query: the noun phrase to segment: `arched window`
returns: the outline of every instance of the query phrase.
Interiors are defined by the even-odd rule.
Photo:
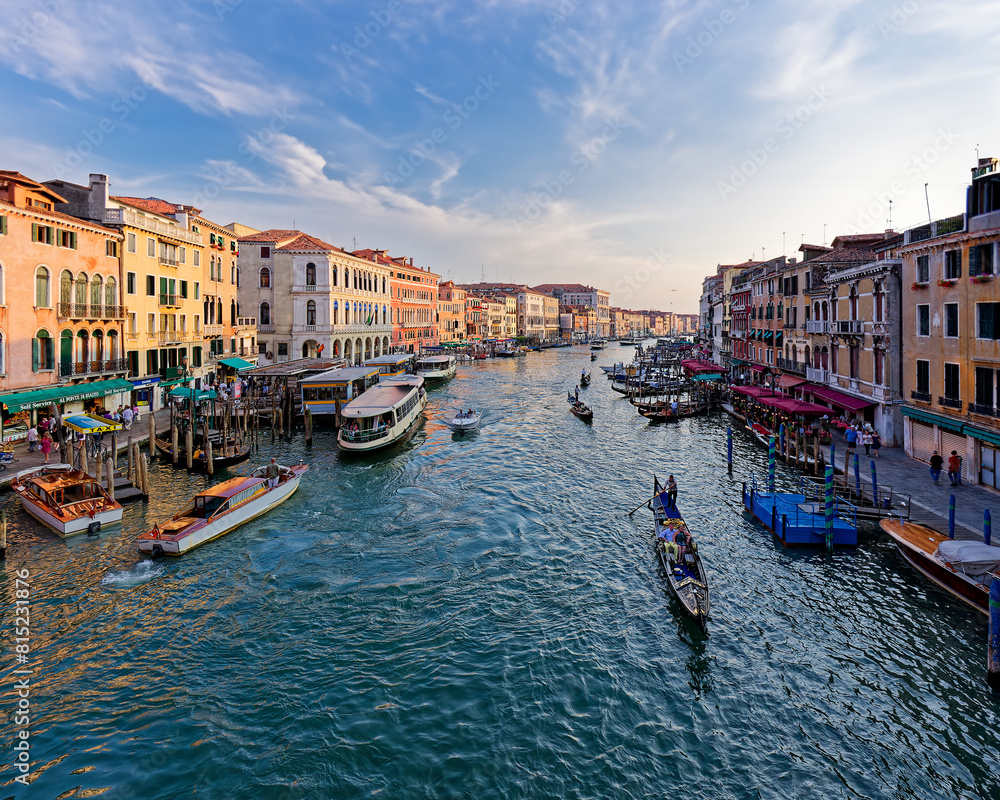
[[[103,285],[102,280],[100,275],[95,275],[91,282],[90,302],[92,307],[91,314],[95,313],[93,309],[99,309],[102,304]]]
[[[344,272],[344,284],[345,288],[350,288],[350,269],[345,267]]]
[[[339,308],[338,303],[335,299],[332,306],[332,324],[335,325],[340,324],[339,315]]]
[[[108,277],[108,278],[105,284],[105,304],[107,308],[117,308],[118,304],[117,285],[114,277]]]
[[[262,302],[259,307],[259,321],[261,325],[271,325],[270,314],[270,305],[266,302]]]
[[[221,298],[217,298],[217,314],[215,319],[218,324],[222,324],[223,320],[223,306]]]
[[[237,305],[235,299],[231,299],[231,325],[234,326],[237,324],[237,318],[238,314]]]
[[[270,288],[271,283],[270,280],[271,274],[269,268],[265,267],[260,270],[259,277],[259,284],[260,288]]]
[[[237,284],[237,272],[235,264],[231,264],[231,283],[235,285]]]
[[[316,303],[312,300],[307,301],[306,314],[306,325],[315,326],[316,324]]]
[[[36,271],[36,285],[35,289],[36,293],[35,302],[36,307],[44,308],[49,307],[50,287],[50,278],[48,269],[44,267],[39,267]]]
[[[2,264],[0,264],[0,305],[2,305],[6,302],[5,295],[5,276],[6,274]],[[2,340],[0,340],[0,373],[4,372],[2,365]]]
[[[338,286],[338,269],[335,265],[332,269],[331,278],[332,286]]]
[[[306,286],[316,286],[316,268],[314,263],[311,262],[306,265]]]
[[[858,308],[858,292],[857,287],[852,286],[850,290],[849,301],[849,320],[857,320]]]
[[[54,369],[54,341],[50,336],[47,330],[41,328],[36,334],[32,341],[32,368],[34,371]]]
[[[60,303],[69,305],[72,301],[72,291],[73,279],[71,274],[68,270],[64,270],[61,274],[60,281]]]

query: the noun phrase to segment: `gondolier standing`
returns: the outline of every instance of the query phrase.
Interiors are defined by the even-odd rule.
[[[676,507],[676,502],[678,491],[678,487],[673,475],[669,475],[667,483],[667,493],[668,507]]]

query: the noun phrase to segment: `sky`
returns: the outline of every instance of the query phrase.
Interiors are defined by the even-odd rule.
[[[212,221],[265,228],[297,228],[346,249],[379,248],[459,282],[494,280],[527,283],[580,282],[612,291],[612,305],[696,314],[703,279],[720,265],[795,253],[801,242],[827,244],[838,234],[907,228],[961,212],[975,158],[1000,155],[1000,3],[989,0],[663,0],[378,0],[374,2],[218,0],[124,3],[78,0],[0,0],[0,81],[7,122],[0,133],[0,166],[42,181],[57,178],[86,185],[90,172],[108,174],[113,193],[195,204]]]

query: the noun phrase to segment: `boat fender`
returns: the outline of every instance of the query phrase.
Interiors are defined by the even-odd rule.
[[[93,535],[97,534],[101,528],[101,522],[96,520],[89,524],[87,528],[88,534]]]
[[[158,544],[154,544],[154,545],[151,551],[151,556],[154,558],[159,558],[163,556],[163,551],[162,547]]]

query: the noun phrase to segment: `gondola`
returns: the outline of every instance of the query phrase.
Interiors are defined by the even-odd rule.
[[[590,355],[590,359],[592,362],[597,360],[597,354],[595,353],[591,353]]]
[[[710,596],[706,572],[695,542],[680,563],[675,560],[672,550],[668,553],[666,541],[661,540],[661,533],[669,527],[684,531],[688,529],[675,502],[670,506],[665,490],[654,476],[654,496],[652,500],[652,508],[654,516],[654,545],[662,568],[672,591],[687,614],[692,618],[702,631],[706,631],[710,610]]]
[[[252,448],[249,443],[244,444],[234,443],[223,449],[217,442],[213,442],[213,470],[226,468],[245,461],[250,457]],[[207,472],[207,463],[203,449],[196,444],[196,448],[192,462],[194,471]],[[168,462],[172,462],[172,446],[170,442],[157,437],[154,441],[157,449]],[[187,463],[185,450],[182,443],[179,447],[179,458],[176,466],[186,467]]]
[[[593,420],[593,412],[594,411],[571,395],[568,398],[571,412],[579,418],[589,422]]]
[[[580,387],[583,388],[589,386],[591,382],[592,377],[592,373],[583,373],[580,378],[579,383]]]

